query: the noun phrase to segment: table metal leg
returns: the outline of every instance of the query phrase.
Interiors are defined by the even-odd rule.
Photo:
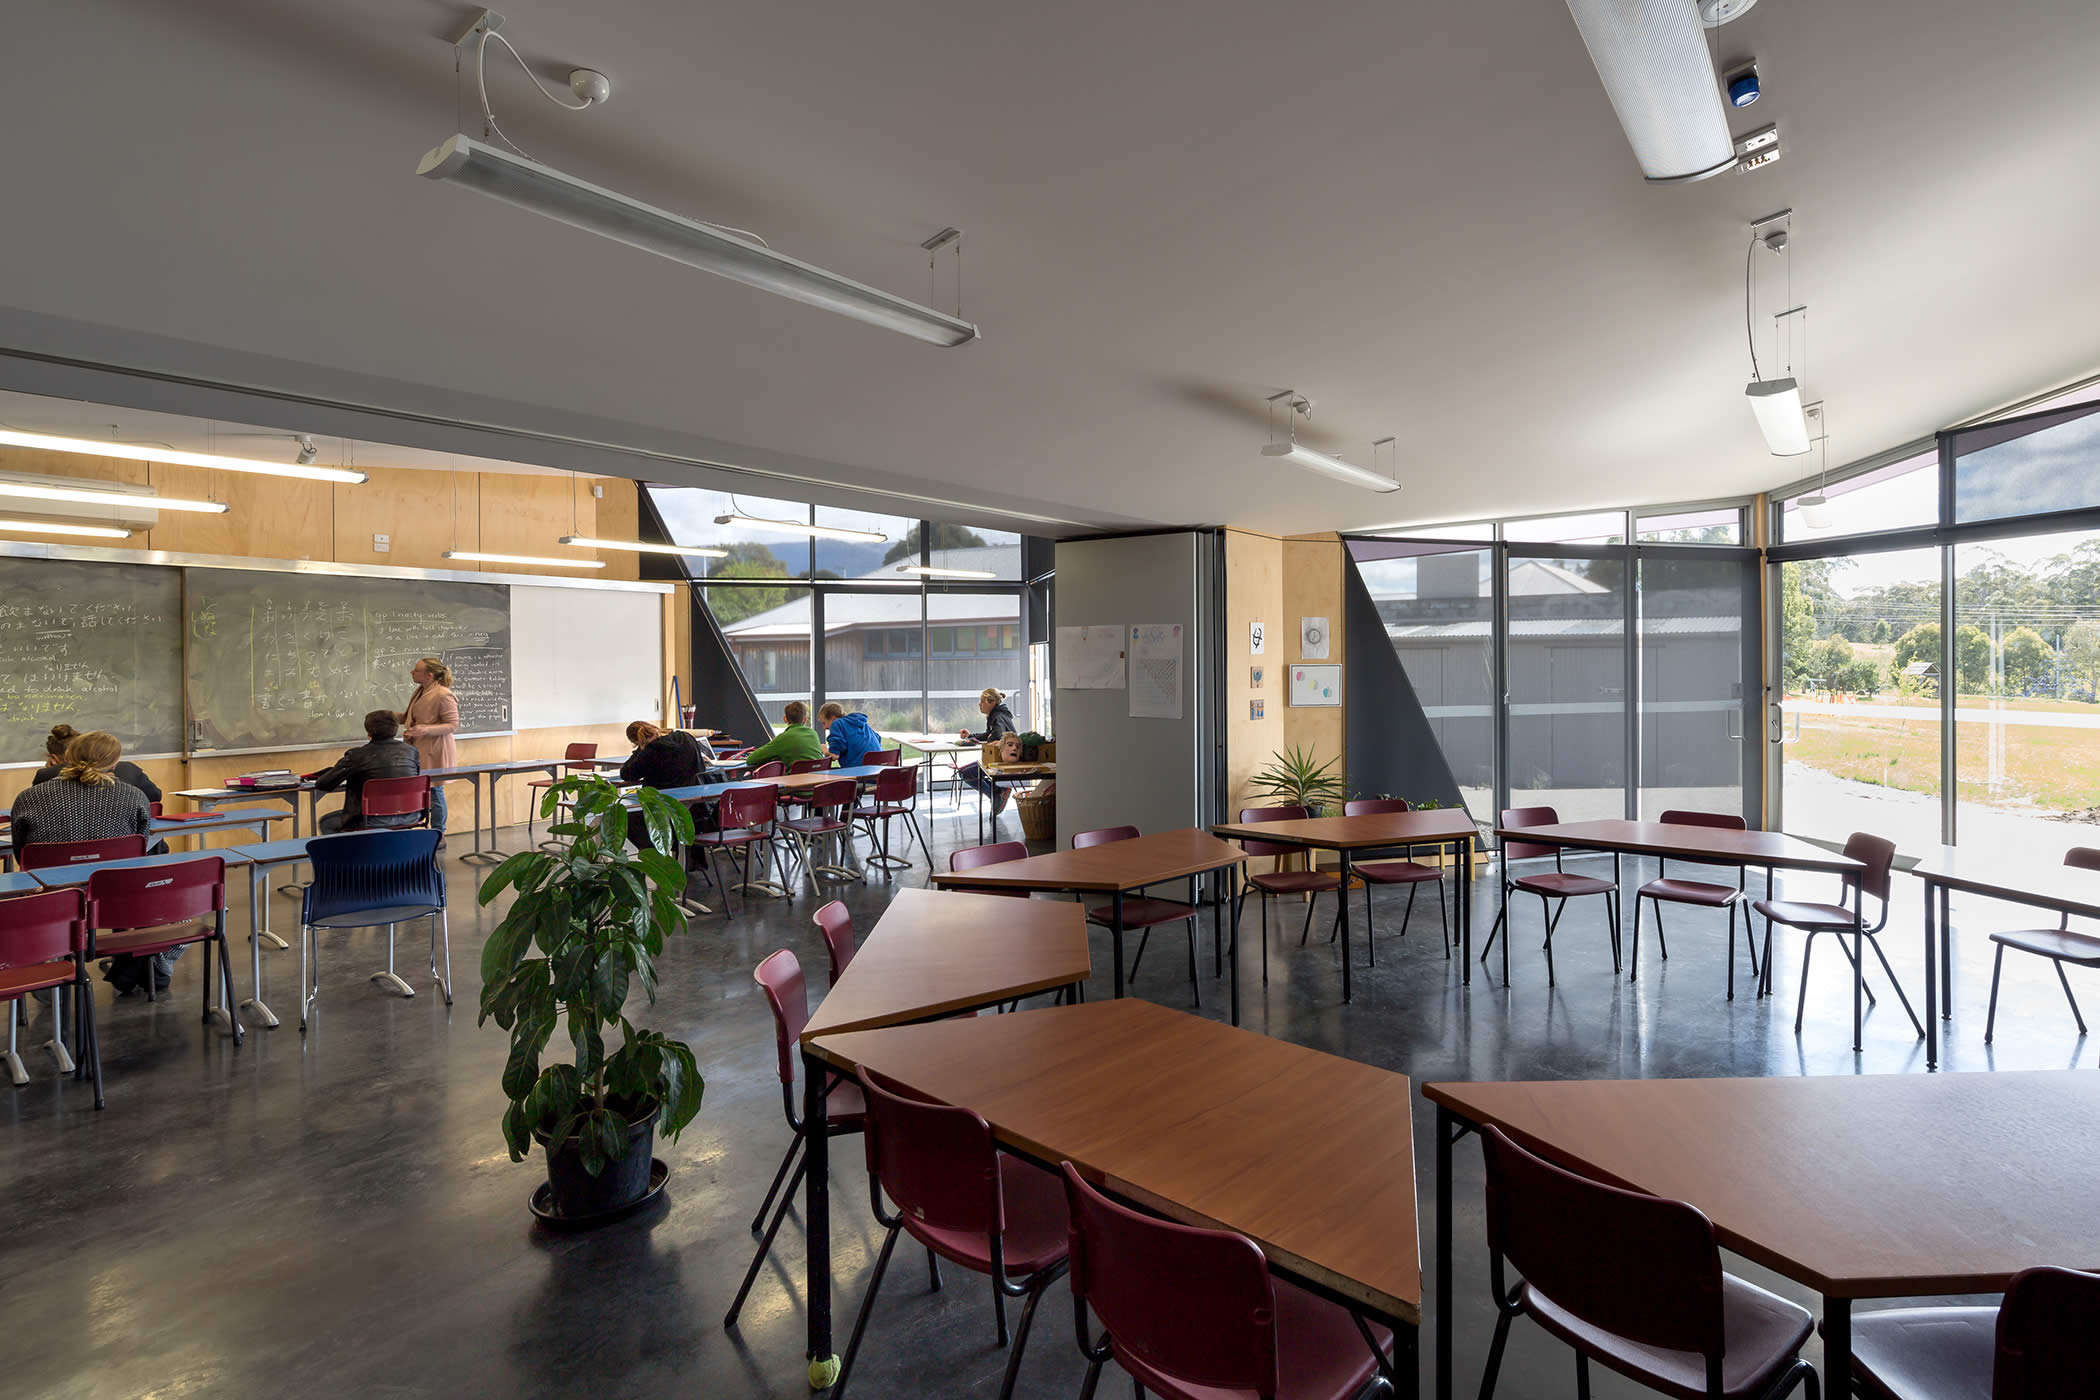
[[[828,1128],[825,1088],[827,1069],[817,1057],[805,1050],[803,1057],[804,1080],[805,1220],[807,1263],[806,1297],[808,1377],[812,1390],[828,1389],[838,1378],[841,1363],[833,1348],[831,1317],[830,1226],[828,1191]]]
[[[1823,1373],[1823,1394],[1827,1400],[1848,1400],[1854,1393],[1852,1378],[1851,1299],[1825,1296],[1822,1325],[1824,1362]]]
[[[1459,1130],[1452,1110],[1440,1104],[1436,1109],[1435,1219],[1435,1310],[1436,1346],[1434,1388],[1435,1400],[1449,1400],[1453,1392],[1453,1215],[1452,1148]]]
[[[1111,904],[1111,929],[1113,949],[1113,997],[1120,1000],[1125,994],[1123,907],[1124,894],[1120,889],[1112,893]]]
[[[241,1010],[251,1013],[253,1020],[266,1028],[276,1028],[280,1020],[262,1000],[263,977],[260,941],[267,932],[264,915],[269,894],[268,873],[265,866],[256,863],[251,870],[251,997],[241,1002]],[[279,947],[287,946],[281,938],[276,938]]]
[[[1462,985],[1470,985],[1473,961],[1470,955],[1471,943],[1471,874],[1470,843],[1462,841],[1452,843],[1457,865],[1457,913]]]
[[[1351,932],[1348,889],[1351,877],[1350,852],[1341,849],[1338,853],[1340,882],[1338,889],[1342,970],[1342,993],[1345,1004],[1352,1000],[1352,983],[1350,950]]]
[[[1938,1053],[1938,981],[1935,968],[1938,943],[1937,935],[1937,889],[1929,880],[1925,885],[1925,899],[1924,938],[1926,1066],[1929,1071],[1937,1067]]]
[[[1238,868],[1236,864],[1226,868],[1226,905],[1236,912],[1228,940],[1230,963],[1230,1016],[1232,1025],[1237,1026],[1241,1023],[1240,962],[1237,940],[1237,912],[1239,907]]]
[[[1942,984],[1940,1002],[1940,1011],[1943,1018],[1951,1019],[1952,988],[1951,983],[1952,949],[1951,887],[1942,886],[1940,890],[1941,903],[1939,924],[1940,936],[1939,952]]]

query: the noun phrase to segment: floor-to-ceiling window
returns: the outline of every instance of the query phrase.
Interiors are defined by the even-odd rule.
[[[1732,814],[1745,813],[1749,787],[1754,786],[1757,743],[1749,692],[1755,688],[1757,597],[1756,557],[1750,551],[1644,545],[1637,548],[1637,603],[1640,617],[1638,663],[1639,817],[1652,821],[1673,808]],[[1675,528],[1702,532],[1721,545],[1735,522],[1725,520]]]
[[[1359,541],[1351,546],[1355,565],[1470,814],[1480,822],[1495,818],[1496,713],[1494,682],[1496,552],[1491,544],[1469,546],[1425,542]]]

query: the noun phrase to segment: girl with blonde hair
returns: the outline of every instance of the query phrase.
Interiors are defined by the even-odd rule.
[[[417,750],[421,771],[457,766],[458,758],[454,735],[459,725],[459,708],[451,687],[454,675],[440,658],[427,656],[417,660],[410,674],[417,687],[405,710],[398,715],[404,737]],[[448,812],[443,779],[433,778],[429,791],[431,825],[442,834],[445,829]]]

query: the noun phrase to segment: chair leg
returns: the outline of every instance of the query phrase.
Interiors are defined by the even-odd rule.
[[[1062,1270],[1057,1268],[1044,1269],[1030,1279],[1027,1298],[1009,1357],[998,1400],[1011,1400],[1015,1390],[1019,1370],[1038,1304]]]
[[[1450,930],[1447,903],[1443,882],[1440,877],[1437,883],[1437,893],[1440,922],[1440,931],[1442,935],[1445,957],[1449,961],[1451,950]]]
[[[1662,914],[1662,901],[1657,901],[1655,906],[1656,910],[1654,918],[1659,952],[1659,956],[1666,962],[1668,958],[1666,938]]]
[[[1630,966],[1628,980],[1637,982],[1639,954],[1641,939],[1641,926],[1644,897],[1638,890],[1636,894],[1635,914],[1632,927],[1632,944],[1629,962]],[[1658,925],[1659,921],[1659,902],[1658,904]]]
[[[309,969],[314,953],[313,943],[314,935],[312,926],[302,925],[300,944],[300,986],[301,992],[300,1025],[302,1033],[306,1030],[311,1008],[315,999]]]
[[[1317,902],[1317,895],[1307,894],[1306,899],[1306,915],[1301,934],[1301,948],[1305,946],[1309,932]]]
[[[1148,927],[1141,931],[1141,938],[1129,972],[1126,981],[1133,984],[1149,941],[1149,935],[1152,930]]]
[[[1864,972],[1863,959],[1863,935],[1855,931],[1853,954],[1854,988],[1854,1032],[1853,1048],[1856,1054],[1862,1050]],[[1842,933],[1838,936],[1842,945]]]
[[[416,995],[413,987],[397,974],[396,962],[397,925],[390,923],[386,925],[387,935],[387,953],[386,966],[383,972],[372,975],[368,980],[395,991],[404,997],[412,998]]]
[[[1575,1353],[1577,1400],[1591,1400],[1589,1361],[1586,1353],[1578,1351]]]
[[[2087,1034],[2087,1029],[2065,973],[2063,963],[2059,960],[2051,959],[2072,1011],[2081,1036]]]
[[[1799,991],[1797,999],[1797,1014],[1794,1028],[1797,1035],[1801,1032],[1805,1010],[1805,999],[1815,931],[1809,931],[1805,933],[1804,952]],[[1766,964],[1769,970],[1771,962],[1768,948]],[[1770,930],[1768,926],[1767,935],[1769,939]]]
[[[783,1161],[784,1168],[789,1160],[795,1160],[794,1172],[765,1231],[724,1321],[725,1329],[733,1328],[764,1261],[769,1255],[776,1235],[802,1181],[806,1165],[799,1152],[801,1141],[799,1135],[790,1149],[789,1158]],[[775,1187],[780,1184],[776,1176]]]
[[[1192,990],[1193,1005],[1196,1010],[1201,1010],[1200,989],[1196,940],[1196,920],[1192,917],[1187,922],[1188,967]]]
[[[1886,955],[1877,938],[1873,940],[1872,945],[1876,949],[1877,957],[1897,994],[1901,1004],[1912,1021],[1918,1038],[1924,1039],[1924,1029],[1915,1012],[1908,1001],[1907,996],[1887,959]]]
[[[1259,903],[1261,920],[1261,949],[1262,983],[1265,987],[1269,981],[1269,969],[1268,920],[1270,896],[1267,891],[1261,891]]]
[[[1006,1316],[1005,1295],[1000,1285],[998,1276],[994,1274],[988,1279],[993,1296],[996,1334],[996,1344],[1003,1349],[1011,1343]]]
[[[1994,1038],[1995,1017],[1997,1006],[2005,945],[1999,943],[1996,948],[1985,1035],[1982,1041],[1987,1045],[1991,1044]]]
[[[1505,887],[1502,901],[1495,920],[1491,927],[1490,933],[1481,951],[1480,960],[1485,963],[1496,939],[1502,934],[1507,916],[1508,908],[1508,891]]]
[[[24,1085],[30,1081],[30,1077],[20,1057],[18,1046],[19,1026],[21,1021],[20,998],[15,998],[8,1001],[8,1044],[4,1057],[12,1083],[17,1086]]]
[[[449,949],[449,923],[447,911],[440,909],[433,917],[432,974],[447,1006],[453,1005],[452,980]],[[439,952],[441,946],[442,951],[443,973],[439,976]]]
[[[929,1273],[929,1291],[937,1292],[942,1290],[943,1282],[939,1258],[932,1248],[926,1250]]]
[[[1729,906],[1729,928],[1727,958],[1728,963],[1727,984],[1727,1000],[1733,1002],[1735,991],[1736,920],[1736,905],[1731,902]],[[1638,896],[1636,917],[1638,921]],[[1639,946],[1636,938],[1636,954]]]
[[[901,1230],[901,1226],[892,1226],[888,1230],[855,1322],[842,1363],[838,1380],[832,1392],[834,1400],[841,1400],[845,1393],[872,1308]]]
[[[782,1183],[799,1158],[804,1144],[802,1136],[798,1132],[792,1139],[750,1227],[751,1234],[755,1237],[759,1236],[767,1214],[773,1205]]]
[[[1558,914],[1565,911],[1566,901],[1562,901],[1560,911],[1553,910],[1550,902],[1546,896],[1541,893],[1542,909],[1542,917],[1545,921],[1546,931],[1543,946],[1549,974],[1549,988],[1556,985],[1554,963],[1551,947],[1551,942]]]
[[[1743,910],[1745,941],[1749,955],[1753,977],[1761,975],[1759,956],[1750,919],[1750,912],[1746,906]],[[1732,913],[1735,906],[1731,905]]]
[[[78,982],[79,1002],[77,1025],[84,1054],[88,1064],[94,1091],[94,1105],[97,1110],[104,1109],[104,1097],[98,1035],[94,1014],[93,987],[87,982],[84,965]]]
[[[1496,1325],[1482,1378],[1479,1400],[1490,1400],[1494,1393],[1508,1337],[1512,1315],[1498,1307]]]
[[[220,977],[222,982],[228,1021],[231,1025],[234,1043],[237,1048],[244,1043],[245,1031],[237,1010],[237,997],[232,976],[230,955],[224,931],[222,926],[215,940],[218,946]]]

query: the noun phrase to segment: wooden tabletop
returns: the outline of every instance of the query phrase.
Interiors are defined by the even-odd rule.
[[[1088,892],[1125,891],[1240,863],[1246,858],[1240,849],[1200,830],[1184,828],[1078,850],[1059,851],[959,872],[936,872],[931,878],[936,886]]]
[[[1091,966],[1084,909],[1067,901],[1023,901],[993,896],[906,889],[898,891],[805,1028],[802,1039],[844,1031],[894,1025],[1049,990],[1091,977]]]
[[[1574,1167],[1641,1191],[1691,1202],[1710,1216],[1725,1247],[1830,1296],[1856,1298],[1998,1292],[2018,1270],[2047,1263],[2085,1269],[2100,1265],[2100,1193],[2093,1189],[2093,1163],[2100,1154],[2100,1076],[2090,1072],[2002,1072],[1924,1075],[1427,1084],[1422,1093],[1474,1122],[1498,1124]]]
[[[886,770],[880,765],[866,765],[786,775],[768,779],[747,780],[746,785],[754,786],[769,783],[781,791],[792,792],[810,790],[829,782],[851,780],[857,783],[869,780]]]
[[[1281,1267],[1405,1323],[1419,1322],[1421,1291],[1408,1079],[1399,1075],[1132,998],[825,1037],[822,1052],[842,1065],[864,1064],[943,1101],[972,1107],[991,1124],[1002,1143],[1046,1163],[1070,1159],[1090,1181],[1184,1223],[1234,1230],[1251,1238]]]
[[[1518,828],[1497,828],[1496,835],[1503,839],[1599,850],[1664,856],[1722,864],[1741,864],[1844,874],[1860,869],[1860,862],[1797,837],[1760,830],[1734,830],[1646,821],[1600,820]]]
[[[1264,840],[1326,850],[1352,850],[1477,839],[1478,830],[1464,809],[1451,808],[1354,816],[1314,818],[1252,823],[1227,823],[1210,827],[1213,835],[1234,840]]]
[[[1002,764],[981,764],[983,771],[993,778],[1021,778],[1055,776],[1056,766],[1054,761],[1045,762]]]
[[[2010,861],[1975,848],[1941,846],[1913,869],[1914,874],[1930,883],[2037,907],[2100,918],[2100,871],[2027,860]]]

